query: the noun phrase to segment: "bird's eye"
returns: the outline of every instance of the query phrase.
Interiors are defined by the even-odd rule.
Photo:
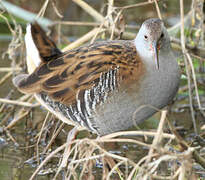
[[[165,37],[164,36],[164,33],[162,33],[160,37],[161,38]]]
[[[144,39],[147,40],[148,38],[148,36],[146,35],[144,35]]]

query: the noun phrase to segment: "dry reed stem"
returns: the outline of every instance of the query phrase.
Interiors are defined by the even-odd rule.
[[[121,16],[122,18],[122,10],[120,10],[117,14],[115,18],[113,23],[112,34],[110,35],[113,35],[109,38],[114,38],[114,33],[116,32],[120,35],[117,35],[121,38],[124,32],[124,28],[126,27],[123,27],[122,31],[120,28],[119,30],[115,27],[118,25],[117,21],[118,23],[118,19],[119,21]],[[125,26],[123,23],[122,26]],[[119,26],[121,25],[120,23]]]
[[[70,150],[72,151],[66,153],[67,158],[63,161],[65,165],[69,156],[70,158],[71,152],[75,151],[74,152],[73,159],[69,164],[69,168],[68,169],[69,173],[67,177],[76,176],[74,169],[78,167],[80,163],[85,163],[88,161],[100,158],[100,157],[109,156],[116,159],[121,160],[113,168],[108,177],[109,177],[116,167],[119,167],[119,165],[124,163],[131,162],[129,159],[116,155],[107,152],[94,142],[98,140],[91,140],[84,138],[86,139],[80,140],[75,140],[69,145],[74,144],[76,145]],[[158,157],[160,158],[148,164],[148,166],[150,169],[150,175],[152,176],[151,172],[152,173],[154,173],[161,162],[165,161],[174,160],[179,159],[177,160],[183,159],[184,155],[185,154],[181,154],[176,156],[175,154],[171,155],[165,155],[167,154]],[[76,155],[81,152],[79,150],[77,147],[84,142],[85,144],[86,142],[90,144],[88,145],[92,145],[98,149],[102,152],[100,155],[91,155],[93,151],[93,150],[88,152],[86,151],[80,156],[84,156],[87,154],[88,156],[77,159],[75,158],[79,157]],[[141,167],[139,165],[141,164],[138,164],[138,167],[135,163],[131,163],[133,167],[134,171],[133,169],[131,176],[129,174],[128,179],[132,176],[137,168]],[[165,177],[154,174],[156,175],[153,177],[158,177],[162,179],[162,178],[166,179],[170,179],[170,177],[164,176]],[[146,156],[145,159],[143,157],[143,161],[138,162],[141,163],[147,159],[147,158],[151,158],[148,156]],[[152,157],[154,157],[158,156],[158,154],[152,154]],[[179,175],[178,174],[178,170],[176,174],[175,172],[175,176]]]
[[[89,14],[95,19],[99,22],[101,22],[103,25],[104,26],[108,29],[108,31],[112,32],[112,26],[110,27],[110,23],[111,25],[114,23],[108,21],[108,18],[105,18],[103,16],[90,6],[88,4],[81,0],[72,0],[76,3],[81,7]],[[130,39],[134,39],[136,35],[133,33],[128,32],[124,32],[122,36],[124,38]],[[114,32],[115,33],[118,35],[120,34],[119,30],[115,29]],[[108,17],[112,14],[107,14],[107,17]]]
[[[127,180],[132,180],[134,176],[135,172],[136,174],[137,168],[138,170],[142,167],[140,167],[142,163],[143,165],[143,161],[144,163],[147,159],[148,158],[150,157],[146,156],[142,158],[141,158],[135,166],[133,166],[133,168],[128,177]],[[157,156],[159,154],[154,153],[156,154],[152,154],[153,157]]]
[[[1,123],[0,124],[1,126],[6,124],[11,116],[11,114],[12,113],[7,113],[4,118],[1,119]],[[13,107],[11,110],[11,112],[15,109]]]
[[[180,21],[168,29],[168,33],[174,37],[178,35],[177,34],[180,30],[181,26],[181,22],[183,21]],[[186,15],[184,18],[184,24],[188,24],[191,18],[192,12],[193,14],[193,9],[191,9]]]
[[[75,167],[73,168],[76,169],[82,164],[83,164],[81,172],[79,175],[79,179],[83,179],[84,174],[89,173],[89,175],[90,177],[92,173],[93,161],[97,160],[95,159],[103,158],[104,156],[104,154],[97,155],[93,152],[96,150],[95,146],[89,145],[91,146],[87,146],[87,142],[83,142],[79,144],[78,143],[76,150],[76,154],[75,158],[70,162],[72,162],[78,159],[79,160],[84,160],[82,161],[77,162],[71,166]]]
[[[59,25],[57,24],[63,25],[78,26],[91,26],[96,27],[101,25],[103,24],[98,22],[94,22],[78,21],[55,21],[49,26]],[[140,26],[136,25],[125,25],[125,28],[130,29],[135,29],[135,30],[140,28]],[[136,36],[135,32],[134,34],[133,32],[132,34]]]
[[[161,176],[156,174],[155,172],[160,164],[160,163],[164,161],[165,162],[174,161],[172,160],[177,160],[177,159],[174,154],[173,156],[166,155],[162,156],[157,160],[158,161],[152,162],[152,164],[153,166],[151,170],[151,177],[156,178],[163,179],[163,180],[167,179],[168,180],[168,179],[172,180],[176,178],[177,178],[178,174],[179,175],[181,168],[180,166],[177,171],[176,171],[174,175],[170,176]],[[149,165],[151,165],[150,163]]]
[[[48,144],[44,150],[43,149],[43,154],[47,152],[51,146],[57,136],[61,131],[63,128],[65,124],[64,125],[63,121],[59,127],[50,140]]]
[[[109,152],[104,149],[94,141],[92,141],[88,140],[89,144],[90,143],[103,153],[108,156],[113,157],[115,159],[126,161],[127,159],[130,163],[131,161],[134,165],[135,163],[133,161],[129,160],[125,157],[120,156],[115,154],[113,154]]]
[[[108,0],[108,2],[107,15],[105,19],[108,19],[109,24],[111,31],[110,40],[113,40],[114,36],[115,25],[113,17],[113,12],[115,11],[113,7],[113,5],[114,1],[112,0]]]
[[[181,25],[180,33],[181,37],[181,43],[182,51],[184,56],[184,60],[186,68],[186,72],[188,80],[189,92],[189,99],[191,114],[194,127],[194,130],[196,134],[197,132],[196,123],[194,110],[193,107],[192,97],[191,86],[191,79],[190,75],[189,66],[187,60],[187,51],[185,46],[185,42],[184,27],[184,4],[183,0],[180,0],[180,9]]]
[[[4,78],[3,76],[0,81],[0,85],[4,83],[9,77],[10,79],[10,77],[12,74],[12,72],[8,72],[5,76],[4,74]]]
[[[55,12],[59,18],[63,18],[63,16],[59,11],[56,5],[56,1],[55,0],[51,0],[51,3]]]
[[[80,142],[85,142],[83,141],[79,142],[81,143],[75,143],[74,145],[71,149],[70,152],[67,153],[67,157],[70,157],[71,155],[71,153],[73,153],[71,162],[73,162],[76,158],[77,160],[78,155],[79,157],[83,157],[82,156],[84,157],[87,156],[88,153],[92,153],[88,151],[87,152],[87,154],[85,154],[86,151],[84,149],[86,148],[82,148],[84,147],[80,148],[80,144],[81,145],[83,144]],[[71,176],[74,174],[75,174],[75,169],[79,166],[81,162],[77,161],[79,162],[74,163],[76,164],[69,163],[67,167],[67,174],[69,175],[66,175],[66,177]],[[81,172],[81,174],[84,172],[85,168],[84,166]],[[84,156],[83,155],[82,154],[84,153]],[[89,149],[86,149],[87,150]]]
[[[33,96],[30,94],[23,94],[19,99],[18,97],[18,101],[25,101],[29,99],[29,98]]]
[[[153,155],[155,148],[156,150],[159,145],[163,137],[162,138],[163,130],[163,129],[165,122],[167,111],[165,110],[163,110],[161,114],[161,116],[157,131],[157,132],[152,143],[152,146],[150,150],[149,149],[148,157],[151,157],[147,159],[146,163],[149,163],[151,159],[152,153]]]
[[[138,112],[144,108],[149,108],[155,110],[156,112],[160,112],[161,110],[158,108],[152,105],[148,104],[143,104],[145,105],[142,105],[137,108],[136,109],[133,113],[132,115],[133,125],[137,127],[138,127],[138,125],[135,119],[136,119],[136,116]]]
[[[169,151],[161,153],[155,155],[155,159],[152,160],[152,162],[143,164],[140,166],[139,167],[139,162],[137,167],[139,168],[138,172],[137,179],[146,179],[152,177],[159,177],[159,179],[173,179],[173,177],[181,176],[179,175],[183,176],[183,172],[189,172],[189,167],[187,167],[187,162],[191,162],[191,158],[190,158],[194,150],[193,148],[189,148],[189,149],[179,154],[169,152]],[[175,170],[174,176],[165,176],[157,175],[157,170],[159,166],[162,162],[176,162],[174,163],[180,162],[181,164],[185,163],[186,165],[186,167],[182,167],[183,165],[178,168],[176,172]],[[143,161],[146,161],[145,158],[144,156]],[[133,176],[133,171],[132,174]],[[129,178],[130,180],[130,175]],[[177,166],[179,166],[178,164]],[[136,170],[136,167],[135,168]]]
[[[101,154],[99,155],[95,155],[84,158],[81,158],[76,160],[72,160],[69,164],[70,165],[77,164],[87,161],[91,160],[95,160],[101,158],[105,156],[105,154]]]
[[[80,6],[83,10],[89,14],[98,22],[103,22],[105,21],[104,17],[93,8],[85,2],[81,0],[71,0]]]
[[[180,172],[178,178],[180,180],[184,180],[186,176],[186,175],[190,175],[191,173],[191,168],[190,164],[192,164],[191,160],[192,162],[192,159],[191,158],[194,151],[194,148],[188,148],[183,154],[184,158],[183,156],[181,162],[181,167]]]
[[[138,7],[143,6],[149,5],[155,3],[155,1],[153,0],[154,1],[143,2],[134,4],[121,7],[117,7],[117,8],[125,10],[125,9],[134,8]],[[158,0],[158,1],[159,1],[160,0]]]
[[[79,166],[80,162],[79,163],[73,164],[69,163],[67,167],[67,174],[68,174],[70,175],[68,176],[76,175],[76,172],[75,171],[78,166]],[[77,159],[78,153],[82,153],[81,149],[79,152],[78,148],[78,144],[75,144],[73,148],[71,148],[71,151],[70,151],[68,156],[70,156],[73,151],[73,154],[71,162],[76,159]],[[65,176],[67,177],[68,175]]]
[[[205,63],[205,59],[204,58],[199,56],[192,53],[191,52],[191,56],[198,59],[202,62],[204,61]],[[205,51],[204,50],[204,52],[205,52]]]
[[[28,115],[29,111],[30,110],[25,111],[22,107],[22,109],[18,111],[19,112],[15,115],[14,119],[3,129],[6,130],[13,128],[12,127],[16,125],[16,123],[17,123],[23,118],[27,115]]]
[[[71,146],[71,144],[75,144],[74,147],[69,151],[71,152],[66,151],[64,152],[68,152],[63,154],[66,154],[66,157],[63,161],[64,167],[66,163],[68,158],[74,150],[74,155],[72,156],[72,160],[69,164],[69,172],[71,173],[73,172],[72,169],[73,168],[77,168],[79,165],[79,164],[84,162],[86,163],[87,161],[97,159],[101,157],[108,156],[112,157],[113,158],[118,159],[124,162],[119,163],[114,167],[118,167],[121,163],[126,163],[128,162],[132,164],[132,165],[136,165],[128,159],[127,158],[112,154],[108,152],[103,149],[98,145],[95,142],[95,140],[84,139],[82,140],[75,140],[69,143]],[[83,153],[80,157],[83,157],[76,160],[77,156],[78,153],[82,153],[82,148],[80,152],[77,147],[83,143],[87,143],[86,142],[94,147],[94,149],[90,151],[86,151],[88,150],[86,149],[85,153]],[[101,154],[99,155],[91,155],[94,150],[95,149],[99,149],[101,152]],[[73,166],[75,164],[77,165],[74,167]],[[68,176],[71,177],[70,173]],[[49,154],[50,158],[52,157]],[[83,158],[84,157],[82,156],[87,156],[85,157]],[[55,177],[57,177],[56,175]],[[52,153],[53,155],[53,152]]]
[[[142,158],[138,163],[137,166],[134,167],[130,174],[128,178],[129,180],[134,176],[134,172],[138,169],[143,172],[142,173],[138,173],[138,179],[146,179],[151,176],[151,177],[155,177],[161,179],[171,179],[174,177],[172,176],[160,176],[155,174],[155,173],[161,162],[165,161],[166,162],[177,160],[183,163],[184,161],[188,161],[187,160],[188,155],[190,159],[191,155],[194,151],[194,149],[192,148],[180,154],[176,154],[164,151],[165,152],[162,152],[158,155],[155,153],[150,155],[150,151],[149,153],[146,157]],[[163,113],[165,113],[161,118],[160,124],[158,130],[158,134],[156,135],[157,137],[160,133],[160,130],[162,133],[162,129],[164,122],[161,122],[165,120],[166,112]],[[185,167],[180,167],[176,172],[174,175],[175,177],[179,176],[184,177],[183,174],[184,170],[183,168]],[[155,137],[154,141],[153,139],[153,145],[154,143],[156,148],[157,141],[158,143],[160,140],[160,138]],[[158,156],[160,157],[156,159],[156,157],[154,158],[157,160],[153,160],[152,162],[149,162],[152,156],[153,157],[157,155]],[[141,162],[145,162],[145,164],[140,166]],[[146,171],[146,168],[143,167],[148,167],[148,171]],[[145,173],[143,173],[145,171],[147,172]],[[170,154],[165,154],[168,153]],[[187,171],[186,169],[185,172]],[[152,150],[151,148],[150,150]]]
[[[95,28],[89,32],[74,42],[70,44],[64,48],[63,49],[62,51],[64,52],[74,48],[78,47],[89,40],[97,33],[101,33],[105,31],[104,29]]]
[[[151,176],[155,179],[160,180],[171,180],[176,179],[179,175],[179,174],[181,171],[181,167],[179,167],[175,173],[173,174],[175,175],[167,176],[162,176],[154,174]]]
[[[42,134],[44,130],[44,128],[48,119],[49,115],[49,112],[47,112],[47,114],[43,122],[43,124],[39,133],[38,138],[36,144],[36,154],[37,164],[39,165],[40,164],[39,157],[39,144]]]
[[[154,174],[154,173],[157,169],[159,167],[160,163],[164,161],[165,162],[169,162],[171,160],[177,160],[178,158],[175,154],[169,155],[170,154],[167,154],[159,156],[159,158],[155,160],[154,160],[147,165],[148,166],[149,174]]]
[[[186,141],[183,140],[183,139],[175,129],[173,125],[169,122],[169,120],[167,121],[170,129],[173,134],[175,134],[176,140],[179,145],[180,145],[181,149],[185,150],[190,149],[191,149],[191,148]],[[205,168],[205,159],[201,156],[200,155],[197,151],[197,149],[193,150],[192,148],[193,152],[193,156],[194,160],[204,168]]]
[[[8,130],[5,130],[6,134],[9,138],[12,142],[13,140],[13,143],[16,145],[14,146],[19,146],[19,145],[15,139],[10,133]]]
[[[54,156],[59,152],[63,150],[63,149],[69,144],[65,143],[53,151],[47,156],[46,157],[41,163],[38,167],[34,172],[30,178],[29,180],[33,180],[42,167]]]
[[[1,121],[1,125],[5,124],[6,121],[11,117],[11,113],[14,109],[14,105],[10,110],[10,114],[9,112]],[[31,95],[25,95],[21,97],[17,100],[18,104],[19,102],[27,100],[30,96]],[[0,111],[1,112],[2,112],[7,103],[4,102],[9,99],[6,99],[10,97],[5,97],[7,98],[2,99],[2,102],[5,103],[1,106]],[[8,104],[12,104],[10,99]],[[1,101],[1,97],[0,99]]]
[[[24,108],[21,108],[15,115],[13,119],[4,129],[5,130],[7,130],[13,127],[14,125],[15,127],[15,124],[27,115],[30,111],[31,110],[26,110],[25,112]],[[28,101],[29,102],[31,102],[33,99],[33,97],[30,97]]]
[[[103,143],[108,142],[112,143],[110,142],[126,143],[127,141],[127,143],[131,143],[135,144],[149,148],[151,148],[151,145],[144,143],[143,142],[132,139],[125,138],[123,139],[124,138],[119,138],[115,139],[109,138],[110,139],[106,139],[100,140],[101,139],[96,139],[96,142],[102,142],[100,143],[104,142]]]
[[[6,107],[6,103],[2,103],[1,105],[0,103],[0,112],[1,114]],[[7,96],[2,99],[10,99],[13,92],[13,90],[9,91],[10,92],[6,95]]]
[[[46,0],[43,5],[38,14],[37,13],[37,18],[43,17],[47,8],[48,4],[50,0]]]
[[[101,24],[102,23],[96,22],[88,22],[82,21],[84,22],[78,21],[54,21],[51,26],[53,26],[59,24],[64,25],[79,26],[100,26]]]
[[[96,39],[98,35],[102,34],[107,30],[103,28],[103,23],[101,23],[101,24],[94,35],[93,36],[90,41],[90,44],[92,44]],[[101,33],[101,31],[102,31],[102,32]]]
[[[22,68],[18,67],[1,67],[0,70],[0,72],[11,72],[9,71],[13,72],[17,72],[22,70]]]
[[[194,47],[191,45],[187,43],[186,42],[185,46],[187,49],[193,51],[191,52],[191,56],[192,56],[200,60],[201,61],[205,61],[205,59],[199,56],[202,54],[205,54],[205,48],[200,46],[196,46]],[[182,51],[181,44],[181,40],[173,37],[171,37],[171,42],[173,43],[171,43],[174,50],[181,51]]]
[[[3,18],[7,25],[12,34],[12,35],[16,34],[14,30],[12,28],[8,19],[9,18],[7,18],[1,14],[0,13],[0,17]],[[8,12],[10,16],[12,15]],[[0,1],[0,3],[1,3],[1,2]],[[13,20],[13,19],[12,18],[12,20]]]
[[[156,135],[158,133],[154,132],[146,131],[141,131],[137,130],[139,131],[122,131],[113,133],[103,136],[98,139],[95,140],[97,141],[101,141],[99,140],[106,141],[108,138],[108,140],[112,138],[115,138],[119,136],[140,136],[138,135],[145,136],[150,136],[152,137]],[[164,138],[175,139],[175,136],[173,134],[163,133],[162,136]]]
[[[109,180],[110,179],[112,174],[116,173],[116,172],[119,168],[119,166],[125,164],[125,165],[127,168],[126,163],[128,162],[124,161],[122,161],[118,162],[116,165],[115,163],[115,167],[114,165],[111,170],[109,172],[107,176],[106,180]],[[121,178],[120,177],[122,176],[122,172],[121,171],[117,172],[118,174],[120,179],[123,179]],[[127,179],[127,176],[124,177]]]
[[[69,155],[69,153],[71,149],[71,143],[73,139],[74,139],[77,132],[77,128],[75,127],[68,133],[67,140],[67,145],[64,150],[63,157],[59,167],[58,168],[58,169],[55,175],[54,180],[55,180],[62,169],[62,168],[66,167],[68,161]]]
[[[162,17],[159,7],[157,0],[154,0],[155,5],[156,9],[159,19],[163,20],[162,19]]]
[[[185,55],[188,61],[191,68],[192,79],[193,79],[195,89],[197,102],[200,110],[205,110],[205,107],[202,107],[201,104],[199,97],[198,88],[197,83],[196,76],[194,68],[190,54],[185,50],[187,49],[181,50],[186,53],[185,54]],[[196,1],[192,1],[192,7],[195,2],[195,6],[197,3]],[[192,9],[194,9],[193,13],[193,17],[195,13],[196,15],[195,8]],[[203,48],[203,52],[205,52],[205,48],[201,47]],[[201,23],[203,20],[203,18],[201,18]],[[185,44],[185,48],[186,48],[186,44]],[[203,11],[202,8],[201,11]],[[200,13],[203,14],[203,12]],[[185,41],[184,39],[184,44],[185,42]],[[200,3],[199,1],[198,4]],[[183,18],[184,20],[184,17]],[[203,38],[203,35],[202,36]]]
[[[27,107],[31,107],[31,108],[40,106],[40,103],[35,103],[33,104],[28,102],[24,102],[17,100],[11,100],[3,98],[0,98],[0,102],[8,104],[16,105],[21,106]]]
[[[161,115],[161,126],[159,127],[157,132],[148,132],[138,131],[114,133],[113,134],[101,137],[99,139],[93,140],[86,139],[82,140],[76,140],[69,142],[71,140],[67,140],[67,143],[58,148],[49,155],[36,170],[34,175],[33,173],[31,179],[34,178],[38,171],[44,166],[47,161],[60,151],[64,149],[64,154],[62,162],[58,172],[64,167],[66,166],[69,157],[73,157],[73,162],[69,163],[68,170],[70,174],[67,176],[68,178],[72,176],[77,177],[75,170],[80,164],[80,163],[84,163],[83,170],[81,174],[81,179],[83,176],[83,174],[86,170],[89,161],[91,160],[103,158],[104,156],[108,156],[112,158],[117,159],[119,162],[113,166],[111,170],[108,174],[108,180],[117,167],[119,167],[122,163],[127,164],[128,162],[132,164],[133,168],[131,172],[128,177],[128,179],[133,178],[134,173],[136,173],[137,168],[141,168],[140,165],[145,161],[150,163],[144,165],[149,167],[150,171],[151,176],[161,179],[169,179],[171,176],[165,176],[165,177],[154,174],[155,175],[151,174],[151,173],[155,173],[160,163],[163,161],[175,160],[176,158],[175,154],[168,155],[164,155],[157,153],[153,153],[161,139],[164,138],[175,139],[175,135],[163,133],[163,125],[165,118],[163,120]],[[128,142],[138,144],[150,148],[150,152],[149,155],[141,159],[137,165],[133,162],[127,158],[112,154],[108,152],[97,144],[101,142]],[[95,31],[95,35],[98,32],[103,32],[107,29],[104,29],[106,20],[110,18],[112,19],[111,21],[113,22],[113,0],[110,0],[110,9],[107,18],[100,16],[98,16],[102,18],[101,24],[101,28],[96,28],[90,32],[86,36],[79,39],[77,43],[72,44],[66,48],[66,50],[71,49],[78,46],[83,43],[91,39],[94,33],[92,31]],[[124,135],[142,135],[155,136],[152,145],[152,149],[150,145],[131,139],[127,139],[123,138],[113,139],[119,136],[123,136]],[[82,143],[88,144],[91,146],[89,151],[83,150],[83,152],[80,152]],[[176,178],[180,172],[181,174],[180,178],[185,176],[183,176],[184,167],[179,167],[174,175]],[[118,33],[117,28],[115,31],[115,25],[110,27],[106,27],[111,33],[111,39],[114,33]],[[139,4],[128,6],[121,9],[131,8],[136,7],[140,5],[145,5],[145,3],[137,3]],[[92,155],[95,149],[99,150],[101,154],[97,155]],[[155,3],[157,9],[158,5],[156,0],[152,1],[146,2],[146,4]],[[61,128],[59,128],[56,132],[52,140],[56,137]],[[153,157],[159,158],[155,161],[151,162],[150,161]],[[192,61],[188,59],[191,68],[193,68]],[[80,0],[72,0],[75,2],[84,2]],[[195,71],[191,69],[193,74],[195,75]],[[181,26],[182,24],[183,20],[181,18]],[[195,86],[197,92],[198,91],[197,86]],[[191,86],[189,83],[189,90]],[[156,11],[159,11],[158,14],[160,13],[159,9]],[[183,156],[177,156],[178,158]],[[73,146],[71,149],[71,144]],[[57,172],[55,178],[58,174]],[[120,11],[118,15],[121,13]],[[94,25],[95,23],[91,24]],[[78,159],[76,158],[81,157]],[[100,25],[100,23],[97,24]],[[196,78],[195,81],[196,84]],[[46,153],[46,151],[43,152]]]
[[[196,95],[197,102],[200,110],[205,110],[205,107],[202,107],[201,104],[199,97],[198,88],[196,77],[195,71],[194,68],[191,57],[190,56],[188,52],[186,52],[186,56],[188,60],[189,64],[191,68],[192,76],[194,84]]]

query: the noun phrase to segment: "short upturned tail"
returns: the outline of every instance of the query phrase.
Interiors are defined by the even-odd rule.
[[[47,63],[57,58],[62,55],[62,52],[58,49],[56,45],[46,34],[43,29],[39,26],[37,22],[35,22],[28,25],[26,29],[25,41],[26,47],[27,60],[27,64],[28,72],[31,73],[38,67],[43,63]],[[27,74],[21,74],[13,78],[13,83],[21,92],[26,93],[32,93],[41,91],[39,86],[35,86],[35,81],[39,81],[39,77],[34,74],[29,75]]]
[[[52,59],[54,59],[61,54],[61,52],[57,47],[55,43],[50,39],[39,25],[35,22],[36,23],[31,24],[31,32],[32,38],[36,47],[38,50],[40,56],[44,62],[49,61]]]
[[[27,55],[34,55],[35,58],[38,58],[39,55],[39,59],[34,59],[34,61],[41,61],[36,63],[34,63],[39,65],[40,62],[47,62],[57,57],[61,54],[61,52],[57,47],[53,41],[47,36],[43,29],[39,26],[37,22],[35,22],[33,23],[28,25],[26,30],[27,30],[25,37],[25,41],[26,45]]]

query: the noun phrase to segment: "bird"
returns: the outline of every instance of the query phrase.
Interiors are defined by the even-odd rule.
[[[52,112],[61,120],[66,123],[73,123],[76,125],[84,127],[90,131],[101,136],[120,131],[126,130],[135,125],[137,125],[147,119],[155,113],[169,104],[175,96],[178,90],[180,78],[180,70],[170,43],[170,38],[162,20],[155,18],[151,18],[144,21],[141,26],[135,39],[131,40],[115,40],[97,41],[91,44],[86,44],[68,51],[62,52],[40,26],[35,22],[28,25],[25,40],[27,52],[34,60],[37,67],[29,74],[20,74],[13,78],[13,84],[20,92],[28,94],[35,94],[35,96],[48,110]]]

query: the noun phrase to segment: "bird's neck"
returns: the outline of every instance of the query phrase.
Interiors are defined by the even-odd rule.
[[[150,67],[148,68],[152,68],[156,69],[156,65],[155,60],[154,53],[153,53],[145,48],[142,48],[142,45],[141,47],[139,43],[139,46],[135,44],[136,49],[139,56],[145,65],[146,66]],[[166,64],[168,60],[169,61],[173,56],[172,51],[170,47],[169,45],[169,47],[165,47],[161,48],[158,52],[159,62],[159,64]],[[172,62],[172,59],[171,60]]]

